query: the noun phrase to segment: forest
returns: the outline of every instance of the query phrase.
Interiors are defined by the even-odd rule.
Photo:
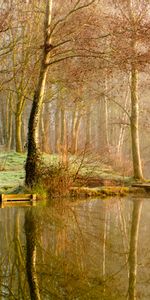
[[[150,300],[150,242],[149,235],[150,225],[149,208],[150,176],[150,117],[149,99],[150,73],[150,0],[0,0],[0,217],[0,300]]]
[[[22,1],[1,1],[0,12],[1,16],[0,27],[1,46],[0,51],[0,92],[1,96],[0,117],[0,148],[2,152],[11,151],[18,153],[27,153],[25,168],[25,182],[28,187],[35,185],[39,176],[40,162],[41,153],[59,156],[60,162],[64,167],[68,167],[70,157],[76,157],[82,161],[90,159],[110,165],[125,176],[131,176],[137,180],[142,180],[149,175],[149,132],[150,128],[149,119],[149,66],[150,44],[149,40],[150,28],[150,6],[149,1],[125,0],[83,0],[63,1],[63,6],[61,0],[55,1],[30,0]]]

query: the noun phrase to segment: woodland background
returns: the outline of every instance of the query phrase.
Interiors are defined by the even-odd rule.
[[[20,153],[25,152],[29,148],[28,137],[28,125],[30,113],[39,83],[40,70],[43,63],[43,53],[48,56],[48,66],[42,99],[38,115],[36,134],[36,142],[41,151],[51,154],[57,153],[62,156],[62,160],[66,163],[68,155],[85,155],[92,154],[97,159],[113,165],[116,169],[120,169],[128,175],[132,175],[132,160],[135,177],[140,178],[142,174],[136,170],[135,165],[141,161],[144,168],[144,175],[148,177],[150,165],[149,157],[150,145],[149,141],[150,125],[149,91],[150,81],[150,5],[148,0],[108,0],[104,1],[72,0],[63,0],[52,1],[34,0],[18,1],[9,0],[0,2],[0,120],[0,149],[5,151],[14,150]],[[135,158],[134,145],[137,145],[137,153],[140,147],[140,152]],[[49,24],[44,23],[49,17]]]

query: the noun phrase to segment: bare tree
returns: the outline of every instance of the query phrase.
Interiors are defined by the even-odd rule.
[[[45,23],[43,31],[44,35],[44,40],[42,53],[41,60],[41,64],[39,77],[37,85],[35,90],[32,108],[29,121],[28,138],[28,151],[26,165],[25,167],[26,171],[26,180],[25,178],[26,185],[31,186],[36,182],[37,178],[39,163],[38,165],[39,157],[39,149],[38,144],[39,140],[38,133],[39,133],[38,129],[40,117],[40,114],[44,97],[46,82],[48,71],[49,66],[53,64],[64,60],[67,58],[71,58],[83,56],[83,54],[78,54],[73,52],[73,50],[67,50],[65,49],[61,50],[61,46],[71,41],[66,39],[59,42],[54,46],[52,43],[53,34],[56,29],[60,31],[60,26],[65,26],[65,22],[75,13],[82,9],[86,8],[95,2],[94,0],[86,1],[82,5],[81,1],[77,1],[73,4],[71,9],[63,17],[58,19],[55,23],[52,23],[52,18],[53,0],[47,0],[45,10]],[[52,51],[56,48],[56,52]]]

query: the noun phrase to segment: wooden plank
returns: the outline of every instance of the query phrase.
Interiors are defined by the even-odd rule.
[[[30,194],[2,194],[5,196],[3,197],[9,199],[18,198],[30,198],[31,200],[32,195]]]
[[[137,183],[136,185],[136,183],[131,186],[133,187],[142,188],[146,190],[147,192],[150,191],[150,184],[146,184],[142,183],[144,184],[139,184]]]
[[[0,208],[11,207],[19,207],[17,206],[22,207],[27,207],[36,206],[36,201],[3,201],[5,202],[0,202]]]
[[[1,202],[20,201],[35,201],[36,199],[36,194],[1,194],[0,197]]]
[[[135,183],[131,185],[134,187],[138,187],[145,188],[150,188],[150,184],[146,184],[142,183],[144,184],[140,184],[136,183],[138,184]]]

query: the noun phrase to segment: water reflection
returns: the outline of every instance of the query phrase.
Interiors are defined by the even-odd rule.
[[[39,237],[40,239],[40,234],[38,218],[34,212],[33,209],[28,209],[25,214],[25,225],[26,245],[26,269],[27,277],[29,285],[31,299],[39,300],[41,299],[40,294],[38,280],[37,272],[36,268],[37,262],[37,242]]]
[[[129,296],[129,300],[136,300],[136,290],[137,272],[137,268],[138,258],[137,254],[138,250],[138,242],[139,230],[141,214],[142,207],[143,201],[141,200],[136,200],[134,203],[133,207],[132,218],[131,232],[130,237],[129,259],[129,288],[128,292]]]
[[[149,263],[150,259],[149,246],[149,231],[150,225],[149,212],[149,200],[136,199],[132,201],[129,199],[113,199],[109,200],[95,200],[78,202],[77,204],[63,203],[47,207],[35,207],[7,208],[0,210],[0,237],[1,241],[0,250],[0,300],[5,299],[28,299],[45,300],[49,299],[84,300],[128,300],[145,300],[150,298],[150,293],[149,284],[150,278]]]

